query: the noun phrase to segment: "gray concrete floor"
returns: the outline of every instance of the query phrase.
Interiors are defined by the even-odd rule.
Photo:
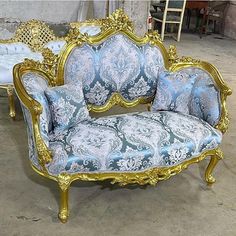
[[[217,181],[211,188],[207,187],[202,177],[207,163],[206,161],[192,166],[187,170],[169,180],[160,183],[155,187],[147,186],[146,188],[134,187],[121,188],[117,186],[113,186],[106,182],[102,183],[77,182],[72,185],[70,193],[70,217],[67,224],[61,224],[57,218],[58,208],[58,189],[56,183],[43,178],[31,170],[28,159],[28,153],[25,127],[19,107],[16,122],[8,118],[7,100],[4,94],[1,90],[0,105],[0,216],[0,236],[65,235],[75,236],[84,235],[102,235],[106,236],[115,235],[155,236],[159,235],[216,236],[236,236],[236,142],[236,92],[229,98],[228,103],[231,119],[230,131],[224,136],[222,147],[225,154],[225,159],[219,163],[214,173]],[[208,61],[216,65],[231,88],[236,90],[236,41],[225,39],[217,39],[213,36],[207,36],[200,40],[198,35],[183,34],[180,44],[171,39],[166,39],[165,44],[176,44],[180,55],[187,55]],[[112,111],[118,113],[119,108]]]

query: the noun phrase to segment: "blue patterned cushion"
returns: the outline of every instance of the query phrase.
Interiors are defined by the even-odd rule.
[[[206,121],[211,125],[214,126],[219,122],[221,115],[221,109],[220,92],[215,83],[214,84],[214,80],[209,73],[201,69],[195,67],[191,67],[189,68],[185,68],[180,71],[180,73],[183,73],[191,75],[196,76],[196,81],[190,98],[189,107],[190,114],[200,118]]]
[[[149,112],[136,113],[120,115],[82,121],[73,128],[59,132],[50,136],[50,148],[53,153],[53,160],[47,167],[50,174],[57,175],[63,172],[73,173],[86,172],[123,172],[142,171],[154,167],[162,167],[175,165],[192,158],[204,151],[216,148],[221,143],[221,133],[212,127],[206,122],[196,117],[174,112],[162,111],[153,113]]]
[[[51,88],[48,88],[45,92],[49,105],[51,112],[54,129],[56,131],[62,129],[67,129],[71,127],[84,120],[89,118],[89,113],[86,106],[82,89],[82,85],[80,81],[76,82],[78,83],[64,85]]]
[[[159,48],[148,44],[138,46],[126,36],[120,33],[112,36],[103,42],[96,45],[83,44],[83,46],[74,48],[71,52],[66,61],[64,78],[65,84],[78,81],[82,78],[85,98],[87,104],[91,104],[99,106],[104,105],[115,92],[120,93],[123,98],[129,101],[132,101],[142,97],[148,98],[154,96],[156,88],[156,79],[160,71],[162,71],[164,67],[164,62],[163,57]]]
[[[189,102],[192,90],[196,77],[195,75],[189,75],[185,73],[176,73],[165,71],[160,74],[157,84],[157,88],[155,97],[154,101],[152,105],[152,111],[158,111],[162,110],[171,111],[176,111],[180,112],[184,114],[189,114]]]

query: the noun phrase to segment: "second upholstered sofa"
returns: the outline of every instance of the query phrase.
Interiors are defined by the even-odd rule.
[[[54,53],[58,54],[65,44],[65,39],[56,37],[51,29],[44,22],[37,20],[31,20],[20,24],[16,31],[14,35],[11,39],[0,39],[0,88],[7,90],[10,108],[10,117],[14,118],[16,114],[15,113],[14,95],[13,76],[13,67],[18,63],[23,62],[25,58],[37,60],[42,61],[42,53],[43,49],[47,48],[51,49]]]
[[[61,195],[59,217],[62,222],[66,222],[69,214],[68,205],[68,191],[71,184],[74,180],[88,181],[109,180],[120,185],[133,184],[155,184],[161,180],[165,180],[187,168],[190,164],[198,162],[210,156],[210,162],[206,170],[205,179],[207,183],[212,184],[215,180],[211,174],[217,162],[223,157],[219,146],[222,139],[222,134],[228,129],[228,114],[226,108],[226,98],[231,92],[214,66],[209,63],[188,58],[179,58],[173,45],[167,52],[157,32],[148,33],[142,38],[136,36],[133,32],[132,25],[128,18],[122,11],[118,10],[110,16],[117,21],[101,34],[95,37],[89,37],[82,35],[72,35],[67,46],[59,56],[49,53],[45,57],[43,63],[28,60],[14,67],[14,83],[17,94],[21,101],[28,132],[30,162],[34,170],[41,175],[58,182]],[[105,112],[115,105],[119,105],[127,108],[146,103],[150,111],[123,114],[98,118],[91,118],[89,112]]]

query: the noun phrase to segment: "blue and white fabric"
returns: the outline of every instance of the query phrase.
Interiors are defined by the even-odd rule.
[[[193,76],[196,76],[196,80],[191,94],[189,105],[189,110],[190,114],[200,118],[209,123],[210,125],[215,126],[219,122],[221,115],[221,102],[220,91],[217,87],[217,86],[214,82],[214,80],[209,73],[201,69],[194,67],[189,67],[191,68],[186,68],[181,70],[180,73],[186,73]]]
[[[77,83],[66,84],[66,85],[49,88],[45,90],[46,97],[47,97],[51,113],[54,131],[61,129],[67,129],[86,119],[89,119],[89,113],[86,104],[85,104],[81,81],[77,81]]]
[[[157,87],[155,98],[152,105],[152,111],[158,111],[162,110],[169,111],[176,111],[181,112],[184,114],[189,114],[189,102],[193,86],[195,82],[196,77],[195,75],[191,75],[184,73],[163,71],[158,78]]]
[[[30,96],[38,102],[39,102],[42,107],[42,113],[40,116],[40,129],[41,135],[44,140],[46,145],[48,146],[48,139],[49,133],[52,129],[52,122],[51,113],[50,113],[48,101],[44,93],[44,92],[48,87],[48,83],[43,77],[38,74],[34,73],[28,73],[22,76],[22,82],[23,84],[25,89]]]
[[[198,155],[204,151],[216,148],[221,143],[221,133],[215,129],[206,122],[196,117],[175,112],[167,111],[154,112],[156,113],[149,112],[135,113],[92,119],[81,122],[74,127],[50,135],[50,148],[53,154],[53,161],[47,165],[49,173],[53,175],[57,175],[63,172],[72,173],[99,172],[125,172],[142,171],[154,167],[167,167],[175,165],[192,158]]]
[[[35,139],[34,136],[32,121],[32,117],[28,109],[21,103],[21,107],[22,107],[23,114],[27,129],[28,142],[29,154],[29,159],[34,166],[41,170],[41,167],[39,163],[38,156]]]
[[[164,69],[164,62],[163,57],[159,48],[148,44],[139,46],[126,36],[120,33],[112,36],[103,42],[97,45],[93,45],[85,44],[72,50],[66,62],[64,78],[66,84],[80,80],[83,82],[83,89],[86,103],[99,106],[104,105],[115,92],[118,92],[122,97],[128,101],[132,101],[141,97],[148,98],[154,96],[156,88],[156,84],[159,72]]]

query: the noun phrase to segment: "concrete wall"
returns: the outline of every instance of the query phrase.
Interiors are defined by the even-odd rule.
[[[87,19],[95,17],[98,18],[104,17],[106,12],[105,6],[106,0],[93,0],[87,1],[83,0],[71,1],[11,1],[0,1],[0,38],[8,38],[12,35],[19,24],[19,22],[23,22],[31,19],[35,19],[42,20],[55,25],[63,23]],[[110,0],[109,7],[112,12],[115,8],[120,7],[124,9],[134,23],[136,31],[139,35],[143,35],[147,30],[147,25],[146,23],[148,15],[149,4],[150,0],[141,0],[137,1],[129,0],[119,0],[119,2],[111,2],[114,0]],[[86,10],[86,14],[81,14],[82,9]],[[84,9],[84,3],[87,3],[87,5]]]
[[[231,3],[227,6],[225,18],[224,34],[229,37],[235,39],[236,39],[236,1],[234,0],[232,1],[229,2]]]
[[[54,23],[60,23],[65,22],[76,21],[78,16],[79,5],[80,1],[0,1],[0,18],[12,18],[17,19],[21,21],[26,21],[32,18]]]
[[[133,21],[135,28],[136,33],[140,36],[143,36],[147,31],[147,23],[148,13],[150,6],[150,1],[146,0],[142,1],[138,1],[129,0],[125,1],[124,2],[124,7],[123,7],[125,11],[129,16],[132,21]]]

